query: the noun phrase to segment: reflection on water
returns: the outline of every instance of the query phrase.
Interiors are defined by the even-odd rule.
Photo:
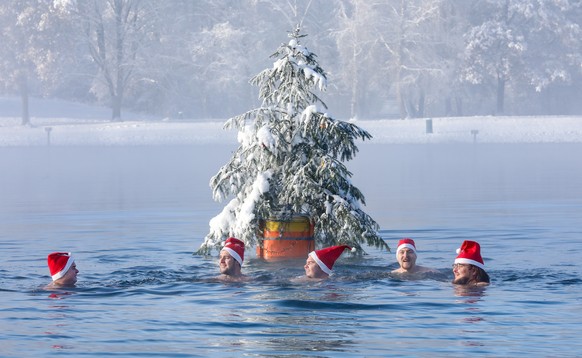
[[[454,289],[455,295],[459,297],[466,297],[470,299],[461,301],[461,302],[472,303],[478,302],[481,297],[485,295],[488,285],[482,286],[473,286],[457,285],[453,285]]]
[[[414,237],[418,248],[418,263],[438,269],[438,274],[415,281],[389,274],[396,264],[395,255],[368,248],[365,258],[342,257],[336,265],[336,274],[330,281],[297,284],[290,279],[303,274],[303,260],[274,263],[255,258],[252,249],[246,256],[244,272],[255,279],[247,283],[218,283],[214,279],[218,273],[215,257],[192,256],[208,229],[208,222],[223,206],[212,201],[208,181],[228,158],[232,149],[220,146],[123,148],[0,148],[0,247],[4,256],[0,263],[0,324],[11,329],[1,331],[2,355],[35,357],[63,353],[93,356],[271,356],[464,356],[470,354],[497,356],[574,356],[582,347],[576,334],[579,330],[580,290],[580,214],[582,207],[582,159],[579,145],[392,145],[363,145],[356,160],[348,165],[354,173],[353,181],[367,196],[366,211],[380,223],[382,235],[393,249],[400,237]],[[491,286],[469,288],[452,285],[450,265],[462,240],[478,240],[492,280]],[[78,287],[67,290],[43,291],[49,280],[45,254],[59,250],[73,251],[80,270]]]

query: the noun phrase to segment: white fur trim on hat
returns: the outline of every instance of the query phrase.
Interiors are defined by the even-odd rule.
[[[239,254],[234,250],[228,247],[223,247],[222,250],[224,250],[228,252],[241,266],[243,265],[243,261]]]
[[[471,264],[485,270],[485,266],[481,263],[477,261],[471,259],[463,258],[456,258],[454,262],[455,264],[459,263],[460,264]]]
[[[64,268],[55,274],[51,276],[52,280],[55,281],[63,277],[68,271],[74,262],[74,260],[70,253],[68,253],[69,256],[66,264]]]
[[[416,253],[416,248],[412,245],[408,243],[403,244],[399,245],[396,252],[397,255],[399,251],[405,248],[409,248],[410,249],[414,252]]]
[[[313,251],[309,253],[309,256],[313,258],[314,260],[322,270],[323,271],[327,274],[330,275],[332,275],[332,270],[331,270],[320,260],[315,251]]]

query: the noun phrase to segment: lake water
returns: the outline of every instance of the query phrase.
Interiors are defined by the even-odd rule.
[[[248,283],[225,284],[211,280],[217,273],[216,257],[193,256],[207,231],[209,219],[218,213],[224,204],[212,201],[208,181],[229,158],[233,147],[213,145],[173,147],[60,147],[0,148],[0,341],[0,357],[78,356],[157,357],[259,356],[325,357],[330,356],[500,356],[571,357],[582,355],[582,277],[580,267],[582,252],[582,144],[491,145],[477,144],[449,145],[362,145],[355,160],[347,164],[354,174],[353,181],[367,196],[366,210],[382,227],[382,235],[394,250],[398,238],[411,237],[417,241],[419,264],[440,269],[443,277],[418,281],[399,280],[386,273],[395,266],[395,255],[370,248],[364,258],[342,257],[336,264],[334,277],[326,282],[298,284],[288,280],[303,273],[303,260],[280,263],[266,262],[249,253],[243,270],[254,279]],[[480,242],[492,285],[478,290],[462,290],[452,285],[450,267],[457,248],[465,238]],[[46,266],[46,254],[55,251],[73,251],[80,273],[77,288],[50,292],[42,289],[50,280]]]

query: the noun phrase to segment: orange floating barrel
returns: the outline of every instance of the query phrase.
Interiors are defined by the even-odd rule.
[[[308,216],[302,215],[297,215],[290,218],[280,219],[270,219],[263,222],[262,232],[263,236],[259,241],[257,248],[257,256],[268,260],[281,259],[288,259],[307,258],[308,253],[315,249],[315,244],[313,236],[314,232],[314,227],[312,222]]]

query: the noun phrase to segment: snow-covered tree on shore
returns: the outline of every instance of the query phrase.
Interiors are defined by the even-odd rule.
[[[582,63],[580,35],[581,30],[579,14],[582,7],[580,2],[532,0],[486,0],[478,3],[476,13],[481,14],[480,21],[466,34],[465,63],[462,73],[462,80],[474,84],[486,84],[491,83],[496,85],[496,114],[505,113],[505,105],[506,89],[513,87],[517,92],[520,85],[525,88],[530,87],[539,93],[554,83],[567,83],[577,75]]]
[[[252,79],[251,83],[259,87],[260,107],[229,119],[225,124],[225,128],[237,128],[240,145],[229,162],[212,178],[210,183],[215,200],[221,200],[234,196],[218,215],[210,221],[210,230],[198,252],[207,254],[229,236],[234,236],[244,241],[248,247],[256,245],[259,221],[283,214],[307,214],[314,220],[316,245],[323,246],[342,243],[361,248],[362,243],[377,247],[388,247],[378,234],[378,224],[360,208],[365,203],[364,194],[349,181],[352,174],[342,162],[352,159],[358,149],[354,142],[371,138],[370,134],[352,123],[336,120],[323,111],[327,107],[312,90],[325,91],[327,76],[316,60],[316,55],[299,43],[303,36],[298,28],[290,34],[290,42],[282,44],[272,56],[277,58],[272,67],[264,70]]]
[[[156,12],[155,2],[138,0],[77,1],[58,1],[58,8],[62,13],[67,15],[78,28],[71,36],[87,47],[91,58],[97,70],[97,75],[91,76],[93,81],[91,90],[99,100],[104,100],[108,101],[112,111],[112,120],[121,122],[121,112],[127,96],[140,81],[148,82],[146,59],[154,54],[145,52],[146,44],[156,31],[152,24],[157,17]]]
[[[0,4],[0,26],[2,33],[2,45],[0,49],[0,93],[9,92],[20,93],[22,108],[22,125],[30,125],[30,118],[28,101],[30,95],[39,96],[57,80],[60,64],[66,62],[58,60],[63,44],[59,37],[54,35],[64,29],[49,0],[27,0],[23,1],[7,2]]]

